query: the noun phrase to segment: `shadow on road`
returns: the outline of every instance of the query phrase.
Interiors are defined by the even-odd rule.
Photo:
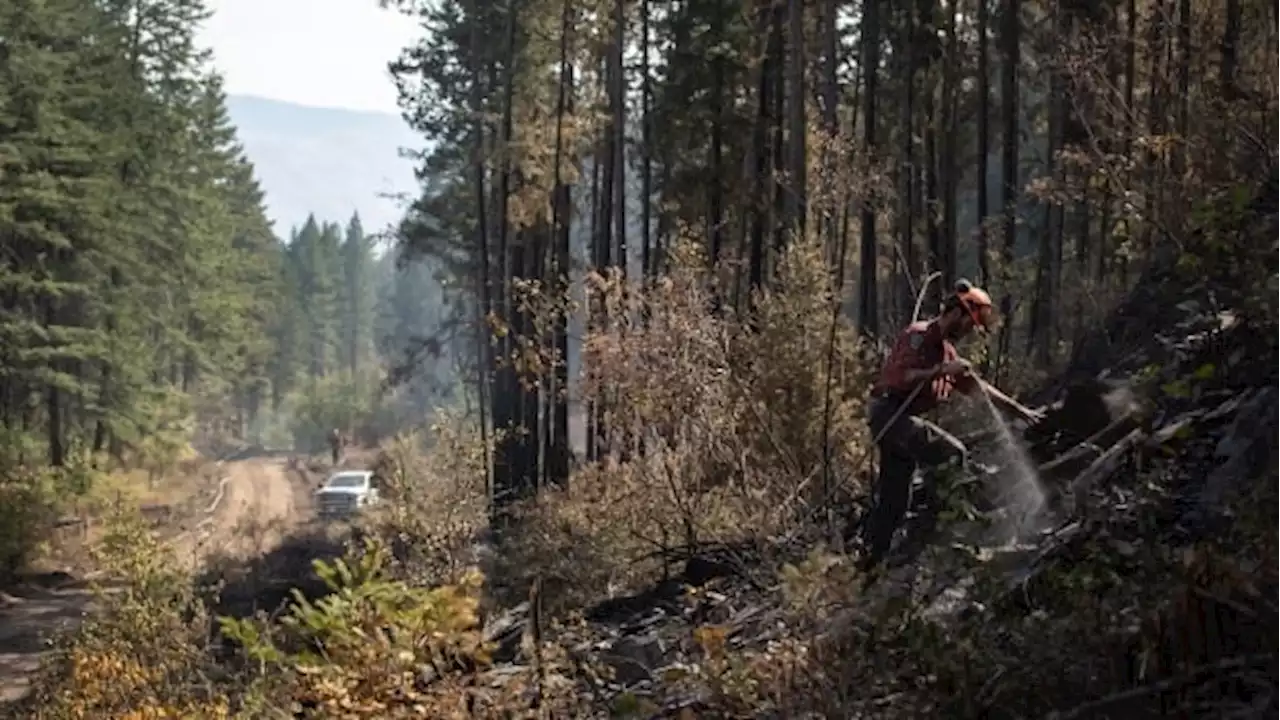
[[[309,600],[319,599],[329,592],[313,571],[314,560],[342,557],[344,550],[344,534],[319,523],[311,523],[286,536],[273,550],[247,560],[235,556],[217,555],[210,557],[205,570],[198,579],[198,586],[207,589],[211,608],[216,614],[240,618],[248,617],[258,612],[277,613],[291,602],[294,587]]]

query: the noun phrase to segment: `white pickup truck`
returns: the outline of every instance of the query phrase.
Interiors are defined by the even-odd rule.
[[[378,493],[373,472],[362,470],[339,471],[330,476],[316,492],[315,497],[318,514],[322,519],[337,518],[348,518],[378,501]]]

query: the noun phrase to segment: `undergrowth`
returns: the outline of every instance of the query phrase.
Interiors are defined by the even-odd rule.
[[[646,290],[616,274],[589,278],[591,303],[608,308],[606,324],[597,324],[585,338],[581,402],[605,417],[601,458],[578,469],[566,489],[551,491],[519,508],[517,528],[499,552],[500,574],[522,590],[537,577],[545,589],[544,601],[553,611],[582,606],[652,581],[670,570],[670,564],[705,546],[759,545],[767,539],[821,535],[820,513],[836,500],[865,495],[862,471],[869,450],[862,410],[874,363],[845,317],[834,315],[831,281],[820,246],[798,242],[780,260],[775,285],[755,297],[750,321],[726,307],[704,259],[693,243],[682,243],[671,249],[671,271]]]

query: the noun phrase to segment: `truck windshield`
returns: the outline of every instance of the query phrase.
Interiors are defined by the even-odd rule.
[[[327,487],[336,488],[356,488],[365,486],[365,476],[361,474],[340,474],[330,477],[326,484]]]

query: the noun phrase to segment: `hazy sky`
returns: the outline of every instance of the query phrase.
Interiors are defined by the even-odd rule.
[[[225,78],[227,93],[253,95],[313,106],[397,112],[395,92],[385,66],[403,47],[418,36],[414,21],[393,11],[379,9],[377,0],[211,0],[210,7],[215,13],[206,24],[200,40],[214,51],[214,62]]]

